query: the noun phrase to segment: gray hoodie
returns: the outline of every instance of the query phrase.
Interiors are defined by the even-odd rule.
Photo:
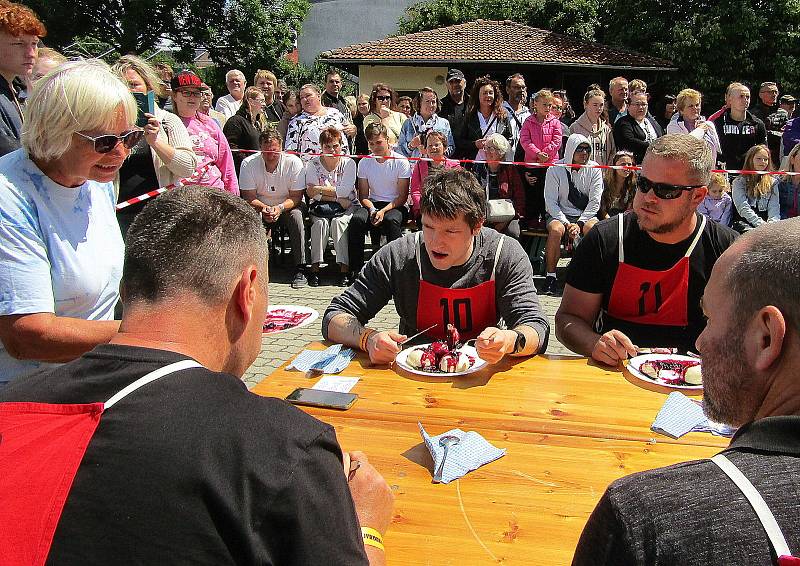
[[[592,160],[592,150],[590,149],[589,159],[585,167],[577,169],[559,166],[551,166],[546,173],[544,191],[545,205],[547,213],[553,218],[565,223],[569,222],[568,216],[573,217],[578,217],[578,221],[586,222],[597,216],[599,210],[603,187],[601,169],[590,167],[598,165],[596,161]],[[554,162],[558,164],[568,164],[573,163],[573,156],[578,145],[584,143],[593,146],[587,137],[581,134],[573,134],[568,137],[564,153],[564,158]],[[568,199],[569,191],[569,184],[568,175],[572,177],[573,183],[578,191],[588,196],[589,200],[588,204],[584,210],[577,209]]]

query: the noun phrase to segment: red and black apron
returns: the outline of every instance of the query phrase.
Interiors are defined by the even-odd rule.
[[[446,339],[446,329],[448,324],[452,324],[457,328],[462,339],[465,340],[477,337],[485,328],[496,325],[498,320],[495,297],[495,273],[505,236],[501,236],[496,251],[490,280],[469,288],[447,288],[436,286],[424,280],[421,263],[421,232],[416,233],[416,258],[420,274],[416,327],[420,330],[436,324],[437,326],[425,334],[437,339]]]
[[[757,490],[742,472],[722,454],[717,454],[711,459],[733,482],[742,492],[756,513],[760,522],[764,528],[777,557],[779,566],[800,566],[800,557],[793,557],[783,534],[766,502]]]
[[[26,402],[14,402],[0,403],[0,566],[40,566],[46,562],[57,526],[76,473],[103,414],[115,404],[140,387],[172,373],[203,366],[194,360],[185,360],[168,365],[149,373],[124,388],[104,403],[70,404],[57,404]]]

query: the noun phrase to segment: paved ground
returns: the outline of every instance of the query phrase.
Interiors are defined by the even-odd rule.
[[[248,387],[252,387],[286,361],[294,356],[308,343],[317,340],[321,340],[321,317],[317,322],[304,328],[263,337],[261,354],[248,370],[243,378]],[[329,276],[327,282],[323,276],[323,285],[315,288],[292,289],[289,284],[291,273],[283,269],[271,269],[271,276],[269,301],[271,305],[284,304],[297,304],[309,306],[317,310],[322,316],[332,297],[340,293],[343,289],[336,286],[326,286],[325,283],[333,283],[333,277]],[[391,301],[370,324],[371,327],[382,329],[397,329],[399,318]],[[553,318],[560,302],[560,297],[540,296],[540,301],[549,319],[552,328],[554,324]],[[554,333],[551,333],[547,353],[562,354],[569,352],[556,339]]]

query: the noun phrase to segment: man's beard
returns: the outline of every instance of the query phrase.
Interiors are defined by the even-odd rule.
[[[637,214],[637,222],[641,230],[656,234],[662,234],[671,232],[683,224],[690,215],[694,213],[694,209],[692,207],[690,202],[687,202],[686,205],[679,216],[673,221],[650,226],[646,226],[642,224],[642,218]]]
[[[734,332],[728,339],[713,343],[702,351],[702,366],[704,389],[704,411],[710,419],[725,424],[739,426],[750,418],[742,412],[746,405],[743,401],[746,395],[748,381],[752,378],[752,372],[749,364],[743,353],[743,339]]]

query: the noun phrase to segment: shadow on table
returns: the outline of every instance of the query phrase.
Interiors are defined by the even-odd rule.
[[[432,474],[434,463],[430,453],[424,442],[420,442],[419,444],[415,445],[404,452],[400,454],[402,456],[411,462],[419,465],[427,470]]]

